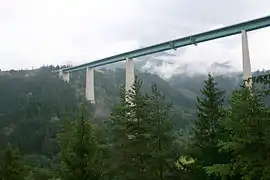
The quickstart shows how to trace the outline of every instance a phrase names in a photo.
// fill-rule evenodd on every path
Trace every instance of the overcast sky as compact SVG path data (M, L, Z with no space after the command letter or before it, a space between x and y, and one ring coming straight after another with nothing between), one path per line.
M75 65L95 60L99 58L150 45L178 38L216 28L270 15L270 0L228 0L224 1L216 0L103 0L0 0L0 69L4 70L11 69L20 69L36 67L51 64L71 64ZM229 61L237 69L241 69L241 39L239 35L218 40L202 43L197 46L191 46L177 51L177 63L208 63ZM252 69L270 69L270 27L265 29L248 33L252 65ZM197 65L198 70L201 65Z

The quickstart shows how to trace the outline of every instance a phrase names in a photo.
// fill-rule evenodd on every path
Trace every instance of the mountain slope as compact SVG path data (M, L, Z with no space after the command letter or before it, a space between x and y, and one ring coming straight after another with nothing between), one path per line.
M10 143L20 148L23 153L30 154L35 154L37 153L48 156L58 151L58 147L55 138L57 133L62 125L62 120L69 119L73 119L80 111L79 104L85 101L84 94L85 88L85 74L83 71L72 74L70 84L66 83L58 78L57 74L50 73L56 67L44 67L36 70L26 71L17 71L1 72L0 77L0 148L5 147ZM104 69L95 72L95 91L96 95L95 114L97 118L105 120L108 118L112 108L118 101L119 86L124 83L125 71L122 69L111 70ZM169 101L173 102L175 109L175 113L179 114L175 118L176 123L183 128L188 123L181 120L185 109L192 109L196 106L194 101L182 95L182 93L172 88L170 84L155 74L143 73L137 71L136 73L143 81L143 85L142 90L146 92L150 90L150 86L155 82L159 88L165 95ZM92 111L90 105L86 104L87 112Z
M106 115L107 116L110 111L111 107L115 105L118 99L119 87L125 83L125 70L118 68L114 70L112 69L104 69L106 68L98 70L100 71L95 71L95 92L96 104L95 106L97 114L102 116ZM189 98L185 97L182 93L171 87L169 83L157 75L156 74L152 74L145 72L136 71L136 75L143 80L142 90L146 92L151 90L151 85L155 83L159 89L163 92L167 99L177 106L185 108L195 108L195 102ZM77 72L72 75L71 80L71 85L76 89L77 89L82 96L84 94L85 80L85 71L80 71L82 72Z

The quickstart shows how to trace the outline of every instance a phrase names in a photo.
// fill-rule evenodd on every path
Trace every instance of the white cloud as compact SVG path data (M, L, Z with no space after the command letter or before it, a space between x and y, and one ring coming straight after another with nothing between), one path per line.
M145 46L204 31L215 27L228 25L269 14L270 10L270 1L266 0L244 0L232 1L234 0L223 1L207 0L202 3L195 3L188 0L169 0L165 2L160 0L83 0L23 0L0 0L0 69L14 69L38 67L44 64L62 64L67 63L78 64L137 48L141 45ZM180 53L177 62L182 63L186 62L194 64L191 71L197 71L201 69L202 65L197 65L199 60L203 60L203 64L209 65L218 60L224 61L229 59L236 69L241 69L241 58L240 37L231 37L225 39L203 43L196 47L188 47ZM269 54L267 51L269 46L269 30L263 30L255 33L250 33L249 37L253 69L262 68L270 68L268 64ZM165 67L164 71L172 71L174 67Z
M190 74L202 73L206 73L210 71L212 65L217 62L222 63L228 62L231 67L230 69L226 70L225 74L229 72L242 71L242 56L241 35L236 35L234 36L225 38L207 42L198 44L197 46L189 46L184 48L184 51L175 52L176 57L164 57L163 59L168 59L173 60L176 64L167 64L161 67L157 67L156 71L163 73L166 77L170 76L173 72L177 72L179 68L184 68ZM255 70L270 69L270 53L268 53L270 45L270 28L268 28L255 32L249 32L248 35L249 43L249 47L251 62L252 70L255 71Z

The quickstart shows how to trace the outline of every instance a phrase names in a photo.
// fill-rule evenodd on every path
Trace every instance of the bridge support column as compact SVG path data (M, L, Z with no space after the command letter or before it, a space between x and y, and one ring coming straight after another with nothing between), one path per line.
M85 95L87 100L94 104L95 104L94 86L94 69L90 68L87 68L86 71L86 82Z
M59 72L59 78L62 79L63 71L61 69Z
M133 59L131 59L127 58L126 61L126 82L125 87L126 91L131 90L133 84L135 80L134 65L134 63Z
M66 72L60 71L59 74L59 78L63 79L65 82L69 83L70 79L70 74Z
M247 79L252 78L251 65L249 53L248 40L247 32L244 29L241 33L242 43L242 55L243 71L243 80L249 80ZM252 86L252 82L250 79L250 81L245 83L245 84L247 87L251 87Z

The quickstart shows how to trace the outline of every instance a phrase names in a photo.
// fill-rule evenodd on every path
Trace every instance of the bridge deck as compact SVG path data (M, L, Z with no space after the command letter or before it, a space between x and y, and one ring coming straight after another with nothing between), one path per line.
M264 28L270 26L270 16L266 16L261 18L252 20L229 26L209 31L189 36L174 40L166 42L135 50L108 57L87 63L72 67L63 69L61 69L65 72L69 72L76 71L87 68L87 67L92 68L113 63L125 60L127 58L135 58L159 52L182 47L211 40L229 36L241 33L242 30L248 31L252 31L258 29Z

